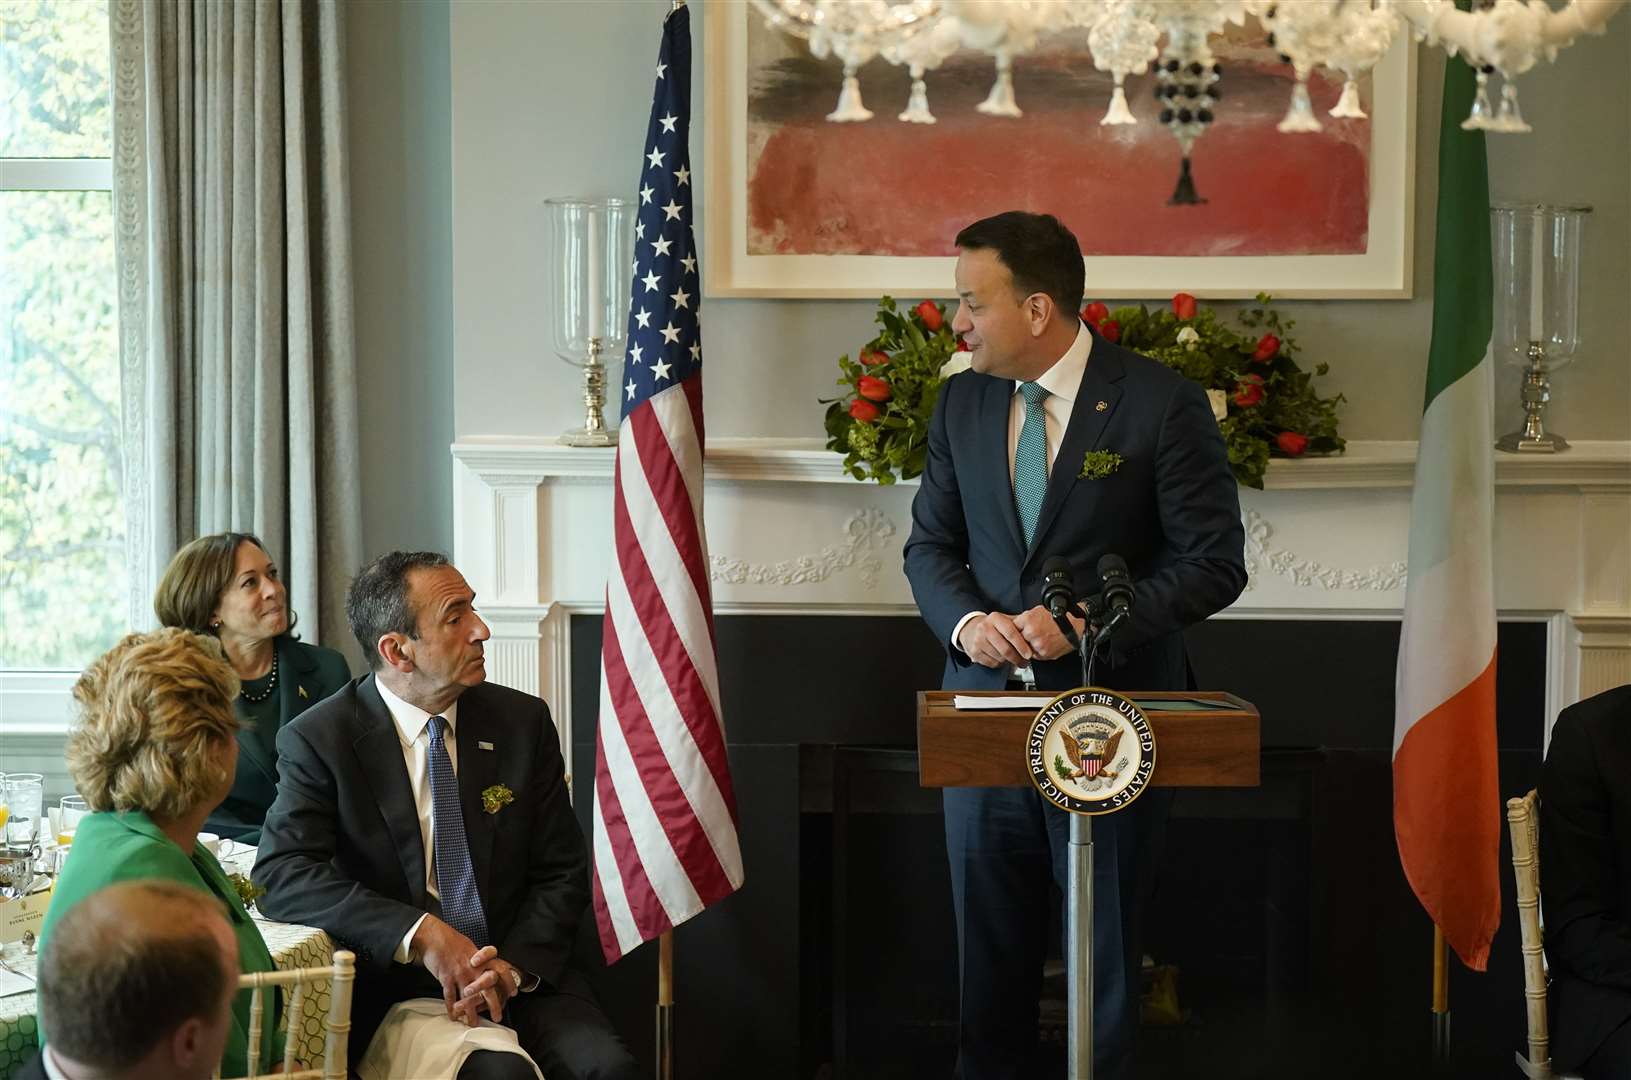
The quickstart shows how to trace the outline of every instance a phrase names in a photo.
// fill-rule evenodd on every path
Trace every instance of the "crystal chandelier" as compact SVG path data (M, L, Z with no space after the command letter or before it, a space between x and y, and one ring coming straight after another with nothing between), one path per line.
M1601 34L1610 18L1629 0L1570 0L1557 9L1547 0L1478 0L1471 11L1458 10L1452 0L751 0L772 27L806 38L815 58L836 57L843 69L841 92L829 122L858 122L873 118L863 103L856 71L875 56L907 69L912 83L908 104L899 121L934 124L925 76L963 47L990 53L995 59L996 80L978 111L995 116L1022 116L1013 88L1012 62L1048 36L1084 32L1095 68L1113 76L1114 88L1101 125L1137 123L1124 91L1124 79L1156 68L1158 119L1177 138L1184 160L1172 203L1199 203L1190 172L1190 150L1213 122L1220 102L1223 70L1212 54L1208 39L1254 15L1295 77L1287 110L1277 129L1283 133L1318 132L1323 126L1309 99L1308 77L1318 67L1340 75L1344 90L1329 115L1340 118L1364 117L1357 81L1380 61L1404 32L1463 58L1477 69L1478 93L1463 128L1499 132L1529 132L1520 110L1516 80L1543 58L1550 61L1582 33ZM1488 83L1493 74L1501 75L1499 106L1492 104Z

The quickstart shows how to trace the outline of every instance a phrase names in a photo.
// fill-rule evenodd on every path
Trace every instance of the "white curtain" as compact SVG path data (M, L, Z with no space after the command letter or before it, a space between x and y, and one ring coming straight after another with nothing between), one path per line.
M346 646L343 591L360 558L360 510L346 123L344 17L336 0L113 0L114 156L126 501L132 576L132 625L152 625L152 591L173 552L197 535L231 529L258 533L285 574L304 640Z

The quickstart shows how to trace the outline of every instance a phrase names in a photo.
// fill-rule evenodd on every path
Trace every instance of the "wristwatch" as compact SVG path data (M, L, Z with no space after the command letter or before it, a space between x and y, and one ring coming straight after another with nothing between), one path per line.
M518 993L524 980L521 971L512 965L509 969L510 974L513 979L513 992Z

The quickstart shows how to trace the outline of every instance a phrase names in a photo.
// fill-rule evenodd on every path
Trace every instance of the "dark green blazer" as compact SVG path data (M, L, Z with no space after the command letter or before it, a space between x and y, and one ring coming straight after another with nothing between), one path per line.
M276 640L279 674L277 689L278 715L276 727L268 731L257 730L246 724L238 733L240 752L233 786L225 801L210 815L205 829L221 836L256 847L266 813L275 798L278 779L276 744L277 733L297 716L347 684L351 677L344 657L335 650L296 641L285 635ZM241 703L236 704L240 721L246 720Z
M55 888L38 938L41 951L48 949L57 922L80 900L114 882L150 879L170 881L216 896L238 941L240 970L246 973L275 971L275 965L260 933L215 857L200 844L188 855L140 810L120 813L92 813L82 820L74 835L74 843ZM223 1055L223 1076L245 1076L251 991L244 990L234 999L232 1029ZM262 1065L277 1059L279 1013L273 1001L262 1030ZM41 1024L40 1041L44 1046L48 1034Z

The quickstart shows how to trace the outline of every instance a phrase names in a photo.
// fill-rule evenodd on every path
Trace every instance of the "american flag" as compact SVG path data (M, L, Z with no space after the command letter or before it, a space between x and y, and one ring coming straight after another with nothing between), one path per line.
M665 20L640 189L615 484L615 561L608 578L593 814L594 908L605 959L610 963L738 889L743 881L734 792L728 768L720 709L707 553L703 525L703 420L698 268L692 226L693 191L688 154L691 53L688 9L679 5Z

